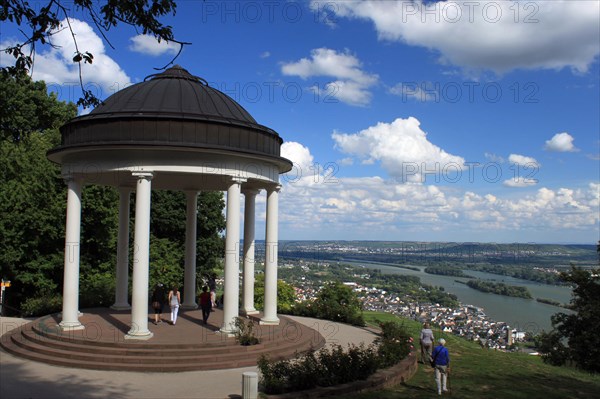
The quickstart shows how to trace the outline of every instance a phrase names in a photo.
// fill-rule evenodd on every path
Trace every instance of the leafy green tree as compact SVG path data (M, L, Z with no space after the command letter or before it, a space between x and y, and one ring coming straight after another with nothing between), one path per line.
M64 243L65 191L59 168L46 159L46 151L60 142L59 126L76 115L76 106L59 102L54 95L48 95L44 82L33 82L26 76L11 77L0 73L0 139L0 229L0 264L2 277L10 279L13 283L6 296L8 307L21 308L28 297L34 296L51 298L62 283L62 251Z
M151 235L150 242L150 286L153 287L158 283L164 283L169 290L173 285L177 285L182 290L184 269L184 254L181 243L165 238L161 238Z
M322 315L321 317L329 320L349 323L355 325L365 325L364 321L362 317L362 305L356 293L349 287L340 282L328 282L324 286L317 295L316 302L317 309L318 314Z
M77 111L74 105L58 101L54 93L48 95L45 83L40 81L34 82L24 73L12 77L6 73L0 73L0 84L2 95L0 95L0 137L1 141L18 142L25 140L33 131L44 137L45 144L52 146L59 144L60 138L57 129L63 124L75 116Z
M76 106L56 100L55 94L48 94L44 82L33 82L29 77L22 75L16 78L0 73L0 90L3 94L0 110L0 211L3 216L0 222L0 264L2 268L2 276L14 282L7 296L8 306L33 314L40 311L59 310L63 279L63 261L66 196L65 185L60 174L60 167L47 160L46 152L60 143L58 127L76 115ZM114 266L115 240L117 217L115 206L116 194L112 188L90 186L83 189L82 198L83 210L81 248L81 282L82 304L89 303L99 304L107 301L114 284L106 276ZM105 278L94 278L91 274L96 274Z
M600 364L598 360L600 353L600 309L600 269L586 270L572 266L570 272L562 272L561 277L564 281L573 285L573 295L571 303L574 314L558 313L552 316L552 322L553 330L548 333L542 333L539 340L540 344L539 350L543 353L543 358L546 362L556 365L561 365L571 362L577 367L587 371L596 373L600 372Z
M295 303L296 293L293 286L282 280L277 280L277 302L278 312L283 313L289 313ZM264 310L264 274L261 274L256 277L254 286L255 300L255 306L257 310Z
M183 267L185 259L186 209L186 198L184 193L180 191L154 190L152 194L151 233L151 283L162 282L171 285L176 283L181 286L183 282ZM200 278L218 268L224 255L224 241L222 234L225 228L225 219L222 211L224 207L223 193L219 192L201 192L198 196L197 231L196 243L197 247L196 271ZM154 242L158 247L153 249Z
M198 274L204 274L223 267L222 259L224 258L225 245L223 234L226 226L226 222L223 210L225 205L223 192L214 192L204 191L198 194L198 219L197 256Z

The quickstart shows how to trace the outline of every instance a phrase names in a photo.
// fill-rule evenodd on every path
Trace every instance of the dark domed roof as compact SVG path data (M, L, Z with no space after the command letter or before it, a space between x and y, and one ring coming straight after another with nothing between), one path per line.
M270 158L281 166L279 170L286 171L291 168L291 162L280 157L280 148L283 141L275 131L258 123L243 107L230 97L218 90L209 86L205 80L191 74L183 68L177 65L157 74L148 76L145 80L117 92L88 114L73 119L61 127L61 145L48 152L50 159L60 162L62 152L92 147L124 146L138 148L152 146L180 147L246 153Z
M161 73L149 76L142 82L131 86L119 91L105 100L103 104L95 108L85 119L108 118L130 116L134 117L145 116L179 118L216 121L253 127L261 127L251 115L240 105L229 96L209 86L204 79L194 76L180 66L177 65Z

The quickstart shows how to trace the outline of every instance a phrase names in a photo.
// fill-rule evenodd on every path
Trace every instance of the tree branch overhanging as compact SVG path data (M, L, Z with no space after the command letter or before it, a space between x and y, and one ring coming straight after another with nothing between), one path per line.
M59 31L62 21L58 17L64 15L76 49L72 61L78 64L79 74L79 81L83 95L76 103L84 108L96 106L102 102L89 90L84 87L81 63L93 63L93 54L78 47L76 36L71 25L70 9L66 7L63 0L51 0L44 6L36 10L27 2L22 0L5 0L0 6L0 22L10 22L22 27L21 31L26 39L1 50L14 57L15 61L13 65L1 67L0 71L11 76L18 76L23 73L32 73L35 62L36 44L48 45L56 49L50 38ZM159 18L168 15L176 15L176 2L172 0L132 0L125 2L118 0L108 0L99 8L90 0L74 0L72 4L88 16L103 39L111 48L115 48L110 41L107 34L111 27L115 27L120 24L128 25L140 30L145 34L152 34L159 42L163 40L178 43L180 47L176 55L164 67L155 69L160 70L165 69L175 61L180 55L184 46L192 43L175 40L171 26L161 23ZM25 30L32 31L26 34Z

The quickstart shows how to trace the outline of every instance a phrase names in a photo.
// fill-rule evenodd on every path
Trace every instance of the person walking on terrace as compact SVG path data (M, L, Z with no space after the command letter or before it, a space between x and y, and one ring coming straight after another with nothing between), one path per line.
M168 299L171 309L171 318L170 320L172 325L175 325L177 320L178 312L180 304L180 293L178 289L177 285L174 285L172 290L170 291L168 295Z
M421 358L421 362L424 364L429 364L431 361L433 343L435 340L433 333L428 322L425 322L422 330L420 336Z
M434 348L432 355L433 360L432 361L435 373L435 377L438 393L438 395L448 392L447 387L447 379L449 372L450 363L450 359L448 349L445 347L446 341L442 338L438 340L439 345Z
M199 300L200 306L202 311L203 323L206 324L211 312L212 306L211 294L208 292L208 288L209 287L205 286L202 288L202 292L199 296Z
M154 311L154 325L158 324L162 322L161 317L160 317L162 313L165 300L165 295L163 285L162 283L158 283L155 288L152 295L151 301L152 307Z
M212 309L216 307L216 277L217 277L215 273L213 273L208 276L208 287L210 291L211 305Z

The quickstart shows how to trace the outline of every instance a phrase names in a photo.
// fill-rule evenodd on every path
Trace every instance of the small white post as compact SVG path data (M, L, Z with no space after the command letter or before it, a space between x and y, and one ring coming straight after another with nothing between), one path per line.
M258 374L255 372L244 372L242 375L242 399L258 399Z

